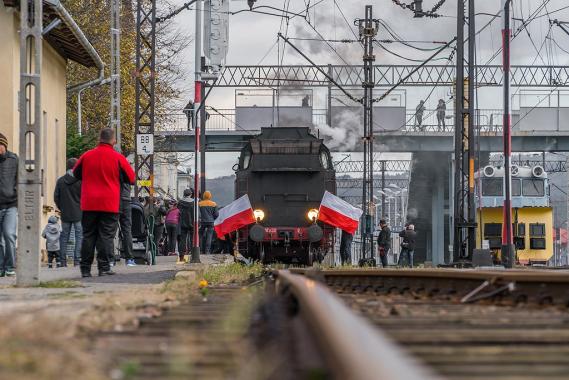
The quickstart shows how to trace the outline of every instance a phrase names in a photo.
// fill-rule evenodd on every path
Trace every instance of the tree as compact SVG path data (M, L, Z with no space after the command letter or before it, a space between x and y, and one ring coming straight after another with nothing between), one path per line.
M95 147L97 140L95 129L81 135L79 135L77 129L68 126L67 131L67 145L66 158L78 158L86 151Z
M171 108L168 104L175 104L180 94L179 86L186 76L182 65L180 53L192 40L182 35L171 20L160 25L157 29L156 102L156 113L162 113ZM136 0L122 0L121 19L121 121L123 152L128 153L134 151L135 113L135 84L136 24L135 20ZM105 70L105 77L109 77L110 51L110 2L103 1L64 0L66 7L80 26L107 66ZM82 95L82 115L84 135L90 135L109 125L110 97L110 85L104 85L85 90ZM72 62L67 69L68 84L76 84L96 77L96 71ZM77 94L70 94L67 107L68 129L77 119ZM71 132L72 139L68 142L68 150L75 150L72 144L77 143ZM165 7L170 5L166 4L160 6Z

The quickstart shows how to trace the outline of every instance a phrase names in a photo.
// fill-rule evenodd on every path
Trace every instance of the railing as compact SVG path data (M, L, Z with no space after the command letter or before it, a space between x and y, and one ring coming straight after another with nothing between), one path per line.
M443 132L454 133L455 121L454 110L446 110L444 117L439 120L436 109L423 111L422 117L414 111L406 111L406 117L405 124L396 130L384 129L375 125L374 129L377 133L398 131L405 132ZM476 110L475 125L480 132L485 133L494 133L501 132L503 124L503 111L496 109L483 109Z
M374 127L374 131L379 134L384 133L408 133L406 132L450 133L454 133L454 110L446 110L444 119L438 120L436 110L424 110L420 123L415 111L409 110L406 112L405 123L399 127L395 126L384 128L376 123ZM207 114L206 129L213 131L228 131L253 130L244 125L238 125L236 118L235 109L217 109L207 108ZM488 134L500 133L502 129L502 110L494 109L485 109L481 110L477 110L476 123L477 129L482 133ZM155 128L159 131L185 131L193 129L188 124L188 120L185 114L181 112L157 115ZM327 121L327 110L323 109L313 109L312 125L325 125Z

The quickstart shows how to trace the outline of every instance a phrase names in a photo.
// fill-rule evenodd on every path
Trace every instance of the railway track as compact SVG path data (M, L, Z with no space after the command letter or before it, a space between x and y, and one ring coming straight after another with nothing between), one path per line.
M238 302L242 306L250 301L249 297L243 295L243 287L211 287L207 302L200 297L194 297L186 303L167 311L159 318L142 320L137 330L105 334L97 339L98 351L112 355L110 377L114 379L143 380L157 379L166 380L191 379L229 379L237 377L242 359L241 350L244 344L239 321L232 321L231 316Z
M242 288L213 288L207 303L198 298L165 313L162 317L144 321L136 331L111 334L98 339L99 346L113 353L115 366L125 373L125 364L136 368L127 378L132 380L205 378L212 379L360 379L419 380L444 379L461 380L566 379L569 373L569 276L567 272L537 271L412 270L331 270L323 271L295 269L273 271L267 279L265 293L247 301L241 298ZM241 319L246 318L248 327L227 328L227 316L236 305L246 302L257 305L241 310Z
M569 362L566 358L569 353L569 273L545 271L513 271L509 272L442 270L411 270L337 271L332 270L323 272L295 271L320 280L341 297L350 308L370 321L413 356L419 359L443 378L460 380L473 379L566 379L569 373Z

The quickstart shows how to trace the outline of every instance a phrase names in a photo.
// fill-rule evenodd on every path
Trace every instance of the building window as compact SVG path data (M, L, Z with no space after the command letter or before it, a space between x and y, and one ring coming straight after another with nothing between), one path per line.
M60 172L60 162L62 161L62 157L60 157L60 152L61 148L60 146L61 142L60 135L60 128L59 121L56 117L54 125L55 133L55 156L56 160L55 163L56 175L59 176L63 173Z
M41 179L42 183L41 190L41 197L45 196L44 191L45 188L50 188L47 186L51 185L46 181L48 155L47 155L49 143L48 142L48 115L46 111L43 111L42 117L41 134Z

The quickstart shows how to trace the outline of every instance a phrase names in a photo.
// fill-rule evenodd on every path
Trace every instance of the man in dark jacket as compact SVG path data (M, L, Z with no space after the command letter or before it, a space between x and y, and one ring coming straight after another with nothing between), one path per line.
M81 258L82 234L82 229L81 222L82 214L80 205L81 193L81 181L73 175L73 168L76 164L78 160L74 158L67 159L67 170L66 174L57 180L54 195L54 201L61 214L61 222L62 231L60 237L60 261L62 266L67 266L67 247L71 231L73 228L75 237L74 258L74 266L78 266Z
M353 235L345 231L343 229L341 233L340 250L341 265L352 265L351 251L351 247L353 239Z
M136 266L133 255L132 221L131 196L131 192L132 186L125 174L121 172L121 192L120 203L119 222L120 228L121 250L121 254L124 259L127 266L131 267ZM119 147L114 148L120 153Z
M202 200L199 202L200 220L200 227L201 249L201 254L211 254L214 220L219 216L216 202L212 201L212 195L210 191L204 191Z
M183 198L179 201L178 206L180 213L180 224L179 222L180 230L179 255L179 259L182 263L185 257L188 253L188 249L192 246L193 226L194 220L193 214L194 210L194 193L193 189L185 189L183 193Z
M379 224L381 229L377 239L378 251L381 263L385 269L388 265L388 254L391 248L391 231L385 220L380 220Z
M403 239L401 243L401 251L398 262L398 265L403 266L403 262L404 258L406 258L410 268L413 268L413 258L416 242L416 234L413 224L408 224L404 230L400 232L399 236Z
M146 201L144 208L145 218L147 219L147 223L153 224L153 234L155 247L158 253L160 248L159 245L163 235L164 227L164 218L168 211L165 205L160 199L153 196L149 196Z
M116 139L114 129L106 128L100 131L99 145L81 156L73 171L76 178L82 180L81 200L83 236L83 241L81 253L81 272L83 277L91 277L90 272L94 257L95 246L98 252L97 259L99 276L115 274L110 268L109 259L113 252L113 240L118 226L121 194L121 176L133 184L135 180L135 174L125 157L113 149Z
M2 134L0 134L0 240L3 240L3 250L0 245L0 277L15 275L14 267L15 263L17 228L17 206L18 200L17 191L18 169L18 156L8 150L8 139Z

